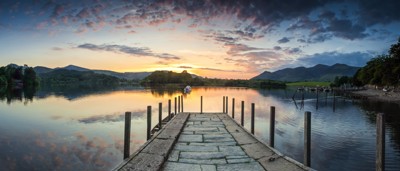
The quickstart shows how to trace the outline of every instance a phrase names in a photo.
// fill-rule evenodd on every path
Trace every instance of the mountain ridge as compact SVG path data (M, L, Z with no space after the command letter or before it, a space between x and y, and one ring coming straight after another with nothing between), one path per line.
M273 80L290 82L305 81L333 81L336 76L353 76L360 67L349 66L349 65L337 63L331 66L322 64L318 64L312 67L307 68L305 67L287 68L283 69L273 72L266 71L250 79L268 79Z
M117 72L109 70L94 70L78 66L70 64L64 67L62 67L50 68L42 66L38 66L34 67L35 72L39 74L39 75L48 73L53 71L62 69L67 70L74 71L78 71L82 72L87 71L91 71L97 74L102 74L116 77L120 79L133 80L139 80L143 79L152 73L153 72Z

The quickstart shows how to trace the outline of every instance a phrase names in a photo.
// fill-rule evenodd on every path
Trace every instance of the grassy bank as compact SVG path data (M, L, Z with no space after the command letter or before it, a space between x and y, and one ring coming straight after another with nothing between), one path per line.
M328 82L294 82L292 83L286 83L287 86L305 86L309 87L322 86L328 86L332 83Z

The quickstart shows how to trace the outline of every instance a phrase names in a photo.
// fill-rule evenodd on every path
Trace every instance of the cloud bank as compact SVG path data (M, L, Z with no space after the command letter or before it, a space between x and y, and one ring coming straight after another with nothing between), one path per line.
M106 51L119 53L123 53L135 56L142 57L142 56L153 57L162 59L167 60L178 60L181 58L180 57L167 53L156 53L152 52L149 48L145 47L131 47L123 45L110 45L106 44L98 45L87 43L76 46L79 48L91 50L96 51Z

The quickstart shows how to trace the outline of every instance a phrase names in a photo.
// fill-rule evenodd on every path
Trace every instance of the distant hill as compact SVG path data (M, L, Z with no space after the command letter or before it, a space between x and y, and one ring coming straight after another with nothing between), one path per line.
M36 66L35 68L34 66L34 70L37 74L41 75L39 74L47 73L53 71L53 69L41 66Z
M141 80L143 79L152 73L153 72L125 72L123 73L106 70L93 70L77 66L73 65L67 65L69 66L62 67L58 67L53 69L46 67L40 66L34 67L35 72L41 75L57 70L61 70L78 71L83 72L87 71L91 71L97 74L102 74L119 78L119 79L134 80Z
M273 72L266 71L259 75L251 79L268 79L273 80L290 82L303 81L333 81L336 76L353 76L360 67L349 66L344 64L335 64L330 66L319 64L313 67L307 68L303 67L291 68L287 68Z
M90 69L85 68L73 65L69 65L61 68L54 68L57 69L63 69L67 70L80 71L90 71Z
M93 71L80 71L64 69L54 69L52 71L40 74L41 79L41 83L42 85L51 86L64 86L68 85L85 86L89 87L98 86L112 86L119 85L120 83L120 79L116 77L107 75L94 73Z

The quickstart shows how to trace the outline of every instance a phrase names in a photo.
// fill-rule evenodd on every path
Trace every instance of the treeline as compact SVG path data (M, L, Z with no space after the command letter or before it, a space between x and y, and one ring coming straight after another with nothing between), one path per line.
M92 71L79 71L62 69L58 69L51 72L40 74L41 80L41 84L47 86L55 87L70 86L83 86L90 87L111 86L115 86L120 85L121 79L115 77L102 74L97 74Z
M330 85L330 87L339 87L346 84L353 85L354 80L353 77L343 76L336 76L334 80Z
M148 76L142 81L142 85L149 86L153 86L171 84L183 85L200 86L222 86L241 87L264 88L285 88L286 84L282 82L269 80L251 80L229 79L203 78L196 76L192 76L186 70L181 73L178 73L170 71L156 71Z
M156 85L173 84L181 84L199 86L204 85L204 81L199 77L195 76L192 77L191 73L190 75L185 69L182 73L178 73L170 71L156 71L151 74L142 80L141 84L143 85L150 86Z
M0 68L0 87L16 88L35 87L39 85L39 79L36 74L36 73L32 67L28 67L27 65L21 66L20 66L13 64L9 64L9 65L1 67Z
M363 67L357 71L353 78L353 84L356 86L360 86L368 84L376 85L381 86L398 86L400 79L400 37L397 43L392 45L389 51L389 54L384 55L380 55L370 60L367 65Z

